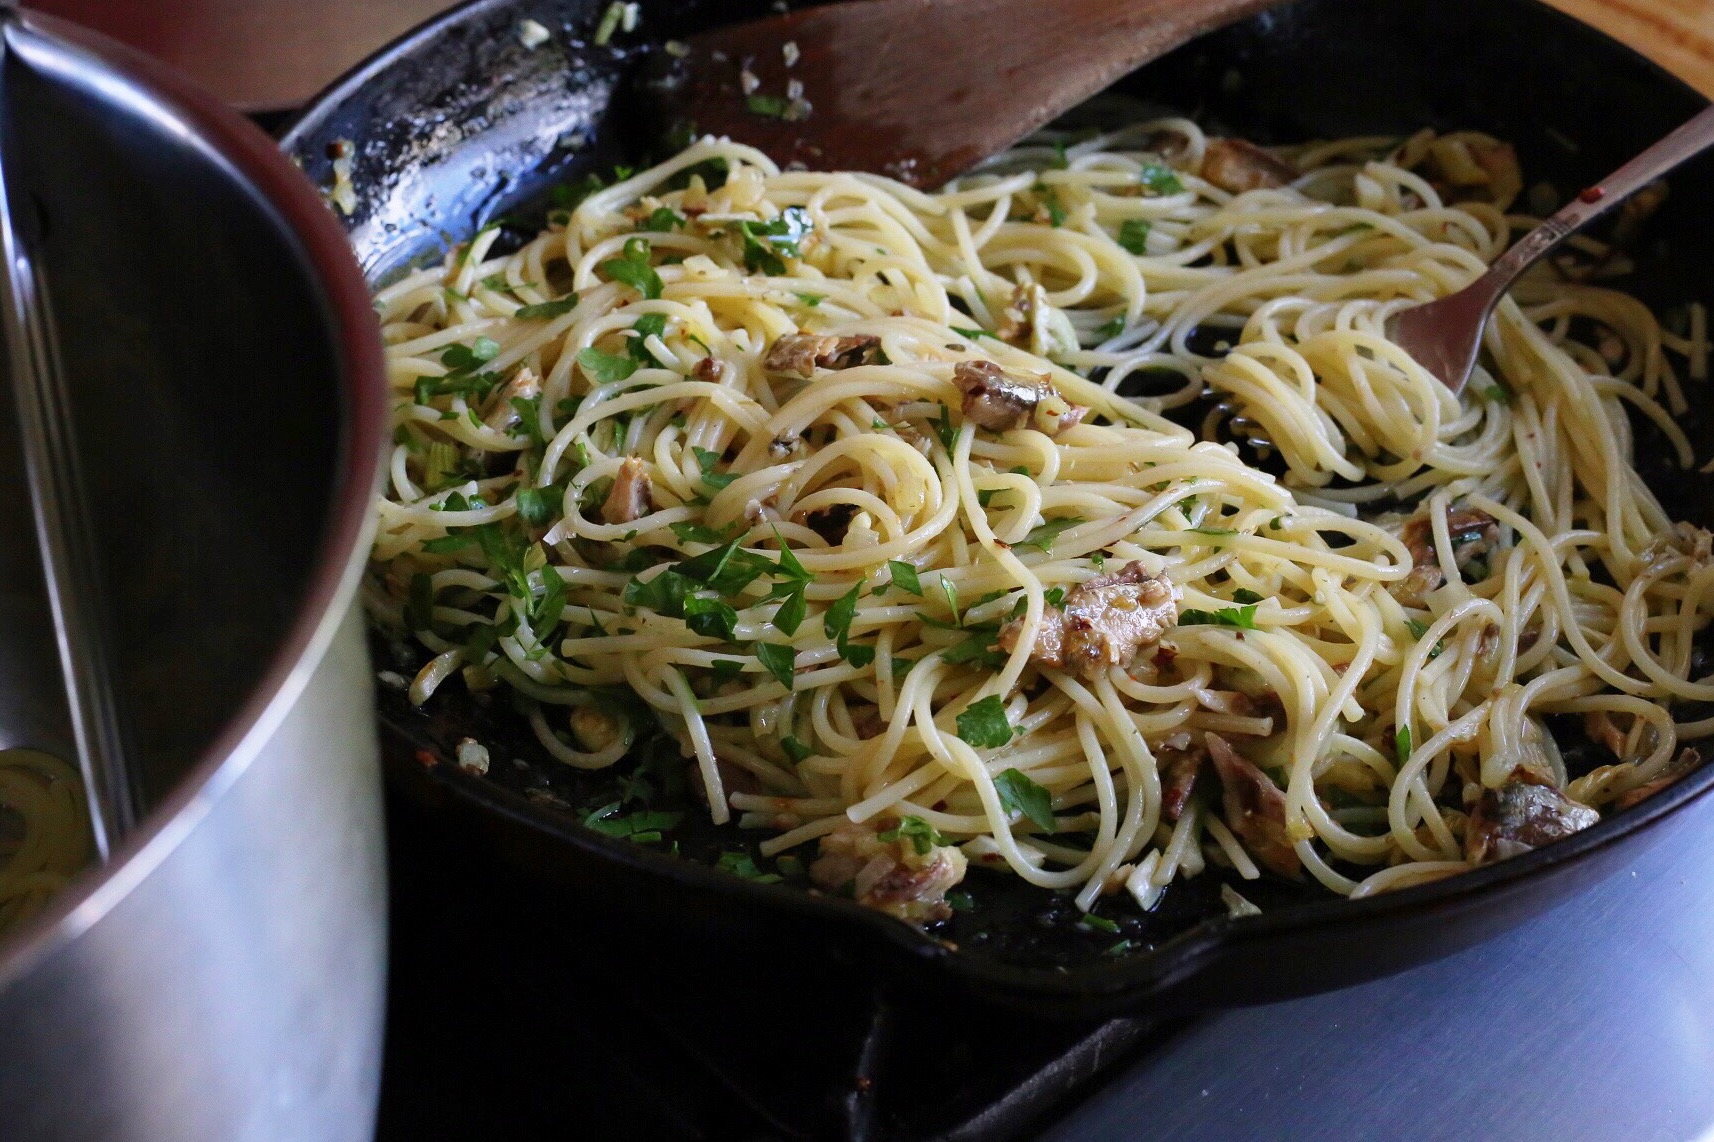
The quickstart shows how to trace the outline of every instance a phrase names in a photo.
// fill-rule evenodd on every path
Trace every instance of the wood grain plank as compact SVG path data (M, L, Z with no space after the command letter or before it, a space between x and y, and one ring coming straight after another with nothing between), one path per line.
M1548 0L1552 5L1626 43L1691 84L1708 97L1714 98L1714 0Z

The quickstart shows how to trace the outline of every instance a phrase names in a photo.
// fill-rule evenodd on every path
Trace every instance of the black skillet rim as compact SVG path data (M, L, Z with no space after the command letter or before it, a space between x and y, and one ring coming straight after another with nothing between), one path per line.
M1355 901L1336 897L1252 916L1209 918L1154 947L1108 964L1083 965L1071 972L1015 966L961 954L932 935L851 902L784 885L762 884L597 833L560 809L545 808L516 793L442 763L431 768L432 778L475 804L588 854L699 892L731 897L752 906L866 933L897 952L947 969L968 983L1051 1000L1143 1003L1196 974L1204 962L1222 951L1308 931L1367 926L1408 913L1424 914L1482 898L1497 899L1509 888L1549 870L1571 866L1624 839L1647 830L1714 787L1713 762L1638 805L1553 845L1448 878ZM406 33L354 67L310 101L282 136L281 147L291 154L302 139L381 73L465 22L473 23L518 5L518 0L472 0ZM1565 38L1598 42L1604 51L1629 57L1664 87L1705 102L1687 83L1623 43L1539 0L1512 0L1558 24Z

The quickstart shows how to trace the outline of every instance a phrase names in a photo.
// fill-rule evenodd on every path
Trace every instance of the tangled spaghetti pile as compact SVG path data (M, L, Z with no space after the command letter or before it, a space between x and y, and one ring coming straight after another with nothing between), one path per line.
M1093 902L1127 888L1143 907L1212 860L1253 878L1264 868L1354 895L1416 883L1551 841L1659 788L1696 762L1680 745L1714 723L1675 724L1669 703L1714 698L1714 683L1690 679L1693 641L1714 603L1708 534L1670 521L1631 467L1626 404L1653 420L1690 465L1671 350L1699 380L1707 371L1703 312L1673 337L1633 298L1583 281L1623 262L1590 240L1519 287L1491 324L1482 366L1463 399L1450 394L1382 335L1390 312L1458 289L1509 244L1521 181L1509 147L1477 134L1341 141L1267 152L1172 118L1081 141L1024 146L934 195L864 174L783 172L749 148L712 139L568 206L517 253L492 257L493 229L378 295L398 400L397 435L367 603L435 654L411 685L420 704L451 676L521 694L542 746L572 767L612 767L649 731L676 740L715 819L771 831L765 855L819 841L814 879L909 920L935 919L971 860ZM1543 717L1579 714L1614 761L1572 781ZM598 823L647 844L671 821L618 806ZM614 687L639 695L653 718L618 716Z

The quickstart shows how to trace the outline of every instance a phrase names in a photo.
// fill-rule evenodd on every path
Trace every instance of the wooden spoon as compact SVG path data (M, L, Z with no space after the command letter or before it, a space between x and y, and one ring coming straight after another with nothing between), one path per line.
M690 41L667 78L657 84L672 122L753 145L783 165L878 172L918 187L936 187L977 162L1008 147L1130 71L1205 32L1274 5L1280 0L853 0L711 31Z

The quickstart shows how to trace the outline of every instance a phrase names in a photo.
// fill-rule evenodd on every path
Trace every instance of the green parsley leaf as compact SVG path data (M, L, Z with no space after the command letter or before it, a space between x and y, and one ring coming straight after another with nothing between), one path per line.
M1403 765L1408 761L1413 751L1412 734L1410 726L1406 725L1399 728L1395 735L1395 751L1398 764Z
M1144 165L1138 172L1138 178L1143 187L1156 195L1167 195L1183 193L1184 187L1176 172L1171 168L1162 164L1150 162Z
M721 854L717 863L718 868L747 880L765 884L776 883L782 879L778 874L762 872L749 853L738 851L729 851Z
M1188 608L1179 615L1178 622L1179 626L1208 625L1251 630L1257 629L1254 619L1257 604L1250 604L1236 608L1221 608L1213 612Z
M950 409L944 405L940 405L939 419L934 422L938 439L949 455L953 454L960 428L952 422Z
M966 628L970 636L940 652L942 660L951 665L973 662L987 669L998 669L1005 664L1007 657L1005 653L994 648L998 633L998 624L981 624Z
M685 221L685 217L669 207L661 206L654 210L648 217L638 224L638 229L643 231L668 232L683 225Z
M1415 639L1419 641L1425 636L1429 628L1427 624L1415 619L1406 619L1407 628ZM1427 656L1427 660L1431 661L1440 655L1444 649L1444 640L1438 640Z
M498 343L487 337L478 337L468 346L457 344L450 345L443 352L440 359L442 364L452 373L468 373L497 356L500 350Z
M1152 227L1149 221L1137 218L1132 218L1124 221L1118 233L1117 241L1126 251L1134 255L1144 255L1146 251L1146 243Z
M720 454L710 450L694 447L692 450L697 458L702 481L706 485L716 490L724 488L737 479L737 473L717 473L713 470L722 458Z
M750 113L771 118L784 118L788 108L788 101L782 96L759 93L752 93L746 97L746 108Z
M1121 930L1118 924L1110 919L1091 912L1085 914L1077 925L1085 930L1099 931L1108 934L1118 934Z
M513 317L529 320L555 318L570 312L577 306L579 299L577 294L573 293L562 298L548 302L525 305L514 311Z
M683 600L683 614L686 627L699 635L730 641L735 637L737 618L735 609L723 600L692 596Z
M998 748L1007 744L1014 735L1014 730L1006 716L1005 704L998 695L990 695L971 705L956 717L957 735L969 745L979 748Z
M824 629L826 636L832 639L843 639L847 635L864 582L860 580L855 585L831 605L824 616Z
M1013 548L1033 548L1044 553L1050 553L1054 542L1064 531L1087 522L1083 517L1068 517L1047 521L1033 529Z
M794 294L800 302L809 307L816 307L825 299L825 295L809 293L799 292Z
M515 397L510 399L509 405L517 414L527 436L538 445L545 445L546 441L540 422L539 396L532 398Z
M702 524L684 522L669 524L670 529L681 542L697 542L718 545L726 543L742 531L742 525L736 522L719 531Z
M622 593L623 602L630 606L647 608L669 617L683 617L684 602L696 584L670 567L647 580L635 577L627 583Z
M812 219L803 207L794 206L788 208L778 217L766 223L744 221L737 224L743 243L745 265L749 271L778 276L787 273L783 258L799 257L802 239L813 229Z
M1510 404L1513 400L1513 391L1502 383L1497 381L1495 383L1482 389L1482 395L1492 402Z
M890 584L919 597L923 597L923 591L916 568L907 562L892 559L887 565L891 576Z
M661 296L663 286L659 274L649 265L650 249L648 242L641 238L630 238L624 244L622 256L603 262L600 268L609 279L627 284L638 290L646 300L653 300Z
M1017 768L1010 768L995 776L995 785L1003 808L1010 814L1026 818L1042 830L1050 833L1055 831L1056 824L1052 811L1051 794Z
M615 383L629 378L637 369L637 363L630 357L607 353L592 346L579 352L577 361L587 375L597 384Z
M1058 608L1063 608L1066 595L1065 588L1057 586L1044 591L1044 601L1046 605Z
M1214 537L1228 536L1238 534L1237 529L1208 527L1193 527L1185 530L1190 533Z
M962 620L960 616L959 599L957 586L943 572L938 580L941 591L948 604L954 629L962 627Z
M997 334L983 329L964 328L949 326L951 331L972 341L982 337L986 337L999 340Z
M757 658L767 671L789 691L793 689L795 678L795 651L789 644L755 643L754 650Z
M1115 316L1097 329L1095 335L1099 341L1104 342L1118 336L1126 330L1126 320L1125 315L1121 314Z
M784 601L771 620L771 624L787 636L794 635L806 616L806 602L803 586L800 584L786 595Z
M1246 588L1239 588L1233 592L1233 600L1240 604L1260 604L1263 600L1263 596Z
M674 565L672 570L687 579L704 584L724 597L731 598L741 594L746 587L760 576L775 569L775 564L763 556L741 549L735 538L725 545Z
M676 828L685 817L684 811L662 810L642 810L629 814L620 814L621 802L616 801L599 807L584 818L583 825L609 836L631 839L639 843L651 843L661 839L661 833Z
M904 840L909 840L917 855L926 855L935 845L946 845L952 843L921 818L913 815L907 815L900 818L898 824L893 828L879 833L876 838L885 844Z
M811 749L794 736L788 735L780 740L781 749L793 763L800 763L812 754Z
M646 347L646 339L651 336L660 336L664 334L667 322L665 315L655 313L639 317L633 325L634 336L629 340L627 348L628 354L641 365L654 365L656 362Z
M1061 227L1067 219L1067 213L1055 190L1038 183L1033 189L1040 199L1042 207L1047 211L1050 225L1055 228Z
M526 488L518 491L515 497L515 503L519 517L532 526L542 526L552 518L554 506L549 500L547 490L539 488Z

